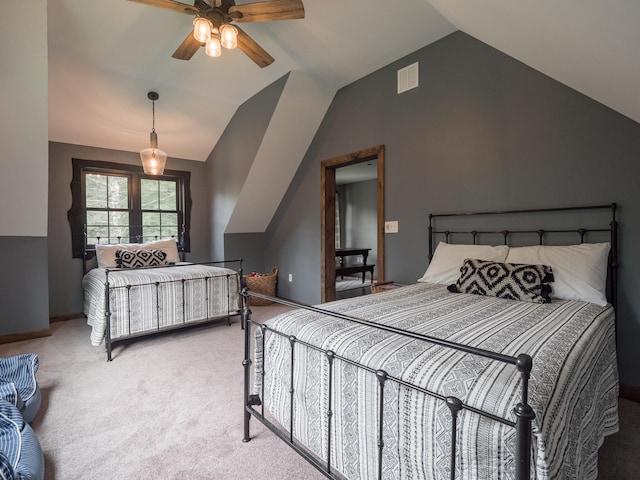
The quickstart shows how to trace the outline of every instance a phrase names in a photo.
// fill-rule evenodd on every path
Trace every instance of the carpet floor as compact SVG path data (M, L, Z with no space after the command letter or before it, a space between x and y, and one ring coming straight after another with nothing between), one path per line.
M90 330L84 319L52 323L52 336L0 346L0 357L27 352L35 352L41 361L37 377L44 401L33 425L45 453L45 480L114 479L186 479L195 480L260 478L267 479L320 479L324 477L257 421L252 421L252 441L242 443L243 393L243 334L237 317L230 327L224 322L114 345L113 362L106 362L105 348L91 346L89 339ZM259 321L287 308L275 306L253 307L253 319Z
M237 317L229 327L224 322L114 345L114 360L107 363L104 348L91 346L89 340L90 330L84 319L52 323L52 336L0 346L0 357L32 352L39 356L40 368L37 376L43 395L42 407L33 425L45 454L45 480L149 478L158 479L305 479L311 480L325 478L258 422L252 421L252 441L242 443L243 337ZM620 432L607 438L600 454L600 480L640 478L640 403L620 400ZM288 308L277 305L253 308L253 320L262 321Z

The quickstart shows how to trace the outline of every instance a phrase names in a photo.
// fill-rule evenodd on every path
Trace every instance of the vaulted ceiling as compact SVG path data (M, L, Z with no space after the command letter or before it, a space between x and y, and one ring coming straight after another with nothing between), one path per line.
M239 50L224 50L221 58L209 58L201 50L188 62L170 57L192 27L192 17L124 0L48 0L49 76L49 134L52 141L132 151L146 147L151 126L151 104L146 93L153 89L161 95L156 104L156 126L160 145L171 157L205 161L239 105L287 72L300 72L333 91L459 29L627 116L640 122L640 9L636 0L581 0L517 2L510 0L400 0L393 2L378 0L304 0L305 19L242 24L242 29L275 58L274 64L261 69Z

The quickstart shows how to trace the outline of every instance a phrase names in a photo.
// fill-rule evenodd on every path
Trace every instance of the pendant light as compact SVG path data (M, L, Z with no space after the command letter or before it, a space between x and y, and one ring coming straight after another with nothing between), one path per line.
M150 91L147 96L153 103L153 119L152 130L150 134L150 148L143 149L140 153L142 163L145 174L154 175L162 175L166 164L167 154L158 148L158 144L157 135L155 131L155 102L159 97L158 92Z

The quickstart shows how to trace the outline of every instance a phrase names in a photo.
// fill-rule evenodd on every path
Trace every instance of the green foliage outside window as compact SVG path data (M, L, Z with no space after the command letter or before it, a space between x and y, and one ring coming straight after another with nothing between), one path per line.
M130 205L132 201L128 176L93 173L86 173L85 178L85 194L87 237L87 243L91 244L126 243L130 241L131 231ZM177 238L179 233L178 188L178 182L174 180L159 180L142 178L140 182L140 195L142 236L144 241L172 237Z

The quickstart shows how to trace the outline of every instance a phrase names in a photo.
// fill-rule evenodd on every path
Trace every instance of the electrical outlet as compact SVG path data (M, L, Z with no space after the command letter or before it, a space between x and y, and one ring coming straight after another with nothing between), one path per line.
M385 224L385 233L398 233L398 221L386 221Z
M292 273L289 273L288 277L288 281L291 282L293 281L293 277Z

